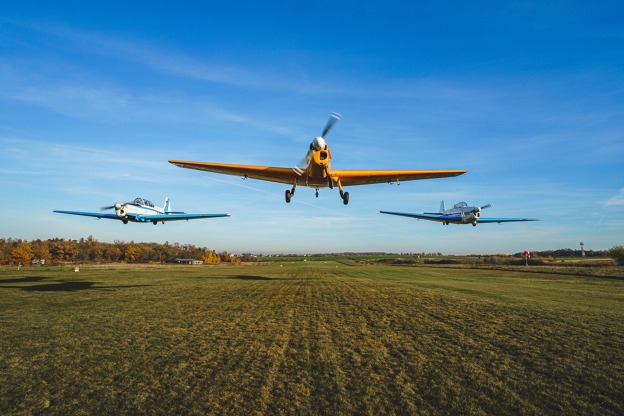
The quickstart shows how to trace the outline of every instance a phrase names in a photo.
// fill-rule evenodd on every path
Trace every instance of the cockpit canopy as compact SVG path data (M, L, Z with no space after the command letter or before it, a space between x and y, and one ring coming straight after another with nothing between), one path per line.
M465 202L458 202L460 203L456 203L453 207L454 208L463 208L468 207L467 203Z
M141 198L135 198L134 203L134 204L139 205L147 206L150 207L154 207L154 205L151 201Z

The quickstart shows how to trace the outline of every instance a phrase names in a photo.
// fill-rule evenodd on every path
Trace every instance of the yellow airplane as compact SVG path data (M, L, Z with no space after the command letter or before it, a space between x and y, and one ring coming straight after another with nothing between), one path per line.
M318 197L319 188L326 187L333 189L335 183L337 185L344 204L347 205L349 201L349 193L343 191L343 186L348 186L383 183L391 183L404 181L458 176L466 172L466 170L339 170L330 168L331 153L325 141L326 136L341 116L336 113L332 113L321 135L312 141L307 154L298 165L292 168L233 164L206 162L199 162L176 160L169 160L169 162L179 167L206 171L215 173L239 176L245 179L250 178L293 185L291 190L286 190L285 195L286 202L289 203L298 185L316 188L316 197Z

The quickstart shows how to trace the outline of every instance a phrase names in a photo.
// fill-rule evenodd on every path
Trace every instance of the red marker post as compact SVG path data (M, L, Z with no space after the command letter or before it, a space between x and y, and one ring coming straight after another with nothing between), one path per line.
M528 266L528 261L530 258L530 253L529 251L525 251L524 253L525 261L525 265Z

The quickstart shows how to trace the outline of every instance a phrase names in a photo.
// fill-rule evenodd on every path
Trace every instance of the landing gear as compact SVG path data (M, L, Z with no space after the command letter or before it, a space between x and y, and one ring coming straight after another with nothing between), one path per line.
M296 183L296 181L293 185L292 189L290 191L288 190L285 191L285 199L287 203L290 203L292 197L295 193Z
M347 205L349 201L349 193L347 192L343 192L343 191L340 180L339 178L337 182L339 190L341 199L342 198L344 206L345 205Z
M348 204L349 200L349 193L347 192L340 191L340 195L343 200L343 204L346 205Z
M349 201L349 192L343 192L342 187L339 180L338 180L337 184L339 188L340 194L341 199L343 200L343 205L347 205ZM294 183L292 189L285 191L285 199L287 203L291 203L290 202L295 193L296 183ZM329 175L327 176L328 182L328 186L333 190L333 179ZM318 186L315 190L315 195L317 199L319 195L319 189Z

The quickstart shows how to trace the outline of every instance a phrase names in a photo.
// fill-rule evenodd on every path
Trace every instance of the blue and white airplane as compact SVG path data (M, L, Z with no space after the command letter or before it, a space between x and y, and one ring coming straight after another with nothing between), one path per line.
M227 217L231 214L189 214L182 212L172 212L168 197L165 200L164 207L155 206L151 201L141 198L135 198L132 202L116 203L111 206L103 207L102 210L115 209L115 214L74 211L53 210L57 213L86 216L91 217L119 220L126 224L130 221L133 222L141 222L146 223L151 222L155 225L159 222L182 220L222 217Z
M432 221L442 222L444 226L451 223L456 224L471 224L475 226L479 223L496 223L511 222L540 221L537 219L515 218L481 218L481 210L493 206L492 204L487 204L483 206L468 206L466 202L459 202L449 209L445 209L444 201L442 201L439 212L435 213L426 213L420 214L396 212L380 211L380 213L414 218Z

